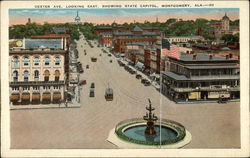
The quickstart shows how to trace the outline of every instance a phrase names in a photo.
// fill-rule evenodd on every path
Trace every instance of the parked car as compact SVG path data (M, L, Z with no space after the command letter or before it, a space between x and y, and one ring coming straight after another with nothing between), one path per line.
M110 60L110 63L112 63L112 60Z
M86 65L86 69L89 69L89 65Z
M95 85L92 81L90 88L95 88Z
M220 97L218 101L218 103L227 103L228 99L229 98Z
M150 81L146 80L144 83L144 86L150 86L151 85Z
M89 97L95 97L94 89L90 89Z
M109 54L107 55L110 57L113 55Z
M136 77L137 79L141 79L143 77L139 74L137 74Z
M148 80L143 78L141 79L141 83L143 83L143 84Z
M84 85L86 84L86 80L80 80L79 83L80 87L82 85Z

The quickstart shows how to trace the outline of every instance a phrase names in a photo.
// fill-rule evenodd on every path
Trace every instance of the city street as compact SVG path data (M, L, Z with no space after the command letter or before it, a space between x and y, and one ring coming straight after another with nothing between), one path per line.
M142 118L146 113L145 106L148 106L148 98L150 98L153 106L156 108L155 113L156 116L176 121L184 125L192 135L192 142L183 148L240 148L240 102L229 102L225 104L210 103L200 104L176 104L160 94L153 86L144 86L135 76L124 70L124 67L120 67L117 62L117 58L112 55L111 57L101 51L101 46L100 48L92 41L94 48L90 47L85 40L81 39L77 42L77 46L79 53L79 60L82 64L85 72L81 74L80 78L87 81L87 84L82 86L80 101L81 103L81 108L65 108L41 109L11 110L11 148L105 148L118 148L106 140L111 129L115 127L117 123L124 120L134 118ZM114 101L105 101L105 89L109 87L114 90ZM89 97L90 88L91 82L95 83L95 97ZM91 57L96 57L98 62L91 62ZM86 69L86 65L89 65L89 69ZM84 55L85 48L87 55ZM110 63L111 58L113 62Z

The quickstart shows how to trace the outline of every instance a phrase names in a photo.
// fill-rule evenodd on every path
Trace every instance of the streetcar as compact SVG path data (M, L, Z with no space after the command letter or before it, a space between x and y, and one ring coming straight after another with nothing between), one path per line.
M109 88L107 88L105 92L105 97L106 101L112 101L113 99L113 89Z

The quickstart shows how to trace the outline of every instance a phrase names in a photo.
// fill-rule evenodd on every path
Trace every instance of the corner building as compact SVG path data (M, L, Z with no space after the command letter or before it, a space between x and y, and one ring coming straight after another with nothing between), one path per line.
M175 102L190 101L200 100L198 101L218 100L219 98L236 99L240 99L240 85L239 64L239 60L231 58L231 56L227 54L226 58L222 57L205 54L186 54L182 53L179 59L168 57L166 59L166 72L162 72L162 84L161 86L163 94Z
M9 76L10 86L9 91L11 104L16 105L39 104L43 104L60 103L64 101L65 97L65 72L64 67L65 55L67 51L63 49L63 45L62 40L58 39L56 40L46 39L40 40L34 39L30 39L24 42L24 49L14 49L10 50L9 55ZM36 46L39 48L34 48L31 46Z

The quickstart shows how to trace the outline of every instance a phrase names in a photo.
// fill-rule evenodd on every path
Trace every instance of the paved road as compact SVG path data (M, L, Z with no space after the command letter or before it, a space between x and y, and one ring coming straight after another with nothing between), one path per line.
M152 86L145 87L136 79L134 75L129 74L124 68L119 66L114 56L110 57L106 54L102 53L99 47L90 48L82 38L78 42L79 57L85 72L81 75L81 79L87 79L87 85L82 86L81 97L81 108L55 109L15 110L11 111L11 147L14 148L118 148L106 140L109 132L119 122L126 119L142 117L146 113L145 106L148 105L147 98L150 98L153 105L156 109L155 114L164 118L171 119L181 123L191 132L193 138L190 144L183 148L232 148L240 146L240 114L240 107L239 103L216 104L215 103L205 104L176 104L170 101L165 97L160 95ZM114 100L110 102L105 101L104 94L105 90L108 86L114 90ZM95 97L90 99L89 95L90 87L91 82L95 82ZM98 57L97 62L91 62L90 57ZM83 52L85 48L87 52L86 57ZM89 64L90 68L86 70L85 66ZM112 59L112 64L108 61Z

